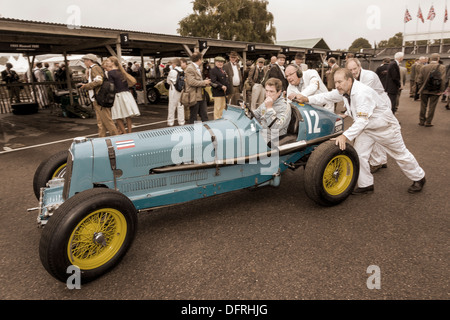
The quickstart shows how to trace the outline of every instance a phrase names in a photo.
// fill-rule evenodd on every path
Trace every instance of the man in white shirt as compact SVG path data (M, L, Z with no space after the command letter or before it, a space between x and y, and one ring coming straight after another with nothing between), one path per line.
M406 147L402 138L400 126L389 105L375 90L354 79L350 70L343 68L336 71L335 78L336 90L309 97L299 97L300 102L309 102L313 104L322 104L330 101L335 102L343 101L347 110L343 117L349 116L353 118L354 122L343 134L334 139L341 150L344 150L348 141L354 141L354 147L359 156L360 168L358 186L352 194L362 194L374 192L374 181L368 161L374 144L379 143L391 157L395 159L400 168L407 177L414 182L409 188L407 192L412 193L420 192L426 182L424 170L419 165L416 159Z
M379 77L376 73L370 70L366 70L362 68L361 63L357 58L349 58L346 63L346 67L352 72L354 79L355 79L368 86L375 90L383 99L391 107L391 101L387 93L386 93ZM373 148L369 161L371 168L371 173L375 173L381 168L387 168L387 156L386 152L380 145L376 143Z
M312 69L307 70L302 72L299 66L290 64L286 69L286 77L289 83L287 90L287 96L289 100L293 100L300 95L308 97L320 93L324 93L328 91L325 85L322 81L319 75L316 70ZM334 103L327 103L319 105L330 111L334 113Z
M169 91L168 116L167 121L168 126L173 126L175 121L175 112L177 112L178 120L178 125L184 125L185 123L184 106L180 104L181 95L181 91L177 91L175 88L176 81L179 73L184 76L184 72L181 67L181 63L180 59L176 58L172 60L172 66L171 70L168 75L167 82L170 86Z

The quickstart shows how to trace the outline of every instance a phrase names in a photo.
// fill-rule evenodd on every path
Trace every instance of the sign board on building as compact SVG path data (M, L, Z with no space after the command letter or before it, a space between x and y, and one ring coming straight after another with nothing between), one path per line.
M18 52L22 53L29 52L47 52L47 53L51 52L51 50L50 45L42 44L36 44L16 43L0 43L0 52Z

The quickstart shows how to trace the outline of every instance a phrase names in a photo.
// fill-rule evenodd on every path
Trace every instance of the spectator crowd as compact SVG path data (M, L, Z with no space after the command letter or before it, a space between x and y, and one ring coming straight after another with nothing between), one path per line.
M220 119L227 105L238 105L242 102L246 102L251 112L265 129L277 131L281 135L285 134L291 118L290 101L305 102L333 113L337 113L337 104L341 102L344 107L342 117L352 117L353 123L342 135L335 139L338 146L344 150L347 143L352 142L360 157L361 166L356 195L373 192L373 174L382 168L387 168L387 154L395 159L405 175L414 182L408 191L412 193L421 191L425 182L425 173L403 142L400 131L400 124L396 117L399 107L400 96L406 86L407 70L402 64L405 55L401 52L396 53L392 59L386 57L375 72L363 69L360 60L349 53L340 67L334 56L328 59L326 76L323 80L316 70L308 67L303 54L299 53L288 63L286 55L280 53L267 61L262 57L242 65L238 52L231 51L227 59L222 56L214 57L214 66L203 60L202 53L196 52L190 57L190 62L183 58L175 58L166 66L155 66L149 63L143 68L137 63L130 62L124 66L116 57L109 57L100 65L96 56L90 53L82 58L85 64L87 82L80 87L88 92L96 114L100 137L132 132L132 118L140 115L136 99L136 83L143 78L157 77L163 73L169 93L167 125L171 126L208 120L207 101L214 100L214 119ZM427 57L417 58L411 68L409 83L409 97L414 101L420 101L419 126L432 127L435 111L439 101L446 102L445 107L449 111L450 80L450 66L442 63L440 54L434 53ZM28 75L36 82L64 81L71 77L64 64L56 65L50 71L48 63L43 64L38 62ZM104 81L112 81L115 85L115 101L111 109L100 105L96 97ZM1 73L2 79L6 84L19 82L19 78L12 65L7 63L6 69ZM16 85L8 88L11 102L20 103L21 97ZM42 101L52 102L52 92L44 90L40 92Z

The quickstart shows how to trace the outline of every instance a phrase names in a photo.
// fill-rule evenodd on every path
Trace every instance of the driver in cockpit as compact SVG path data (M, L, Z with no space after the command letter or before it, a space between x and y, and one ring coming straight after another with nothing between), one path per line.
M277 133L280 136L287 134L287 130L291 119L291 108L282 94L282 83L279 79L273 78L269 78L266 82L265 86L266 94L266 99L254 112L255 118L259 121L263 128L269 130L271 138L270 140L273 140L273 135Z

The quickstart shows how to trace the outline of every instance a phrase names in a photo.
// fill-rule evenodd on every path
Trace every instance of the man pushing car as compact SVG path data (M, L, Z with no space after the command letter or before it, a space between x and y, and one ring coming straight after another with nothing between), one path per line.
M308 102L314 105L322 105L329 102L338 102L343 101L347 110L343 117L349 116L353 118L354 122L343 134L334 139L341 150L345 150L346 142L353 141L360 160L360 170L357 187L352 194L362 194L374 191L374 180L370 171L369 158L375 143L380 144L397 163L407 177L414 182L407 191L413 193L420 192L426 182L424 170L419 165L416 159L406 147L401 134L401 129L398 121L390 109L388 103L378 95L376 91L354 79L350 70L343 68L336 71L334 77L336 89L329 92L307 97L302 96L297 99L301 102Z

